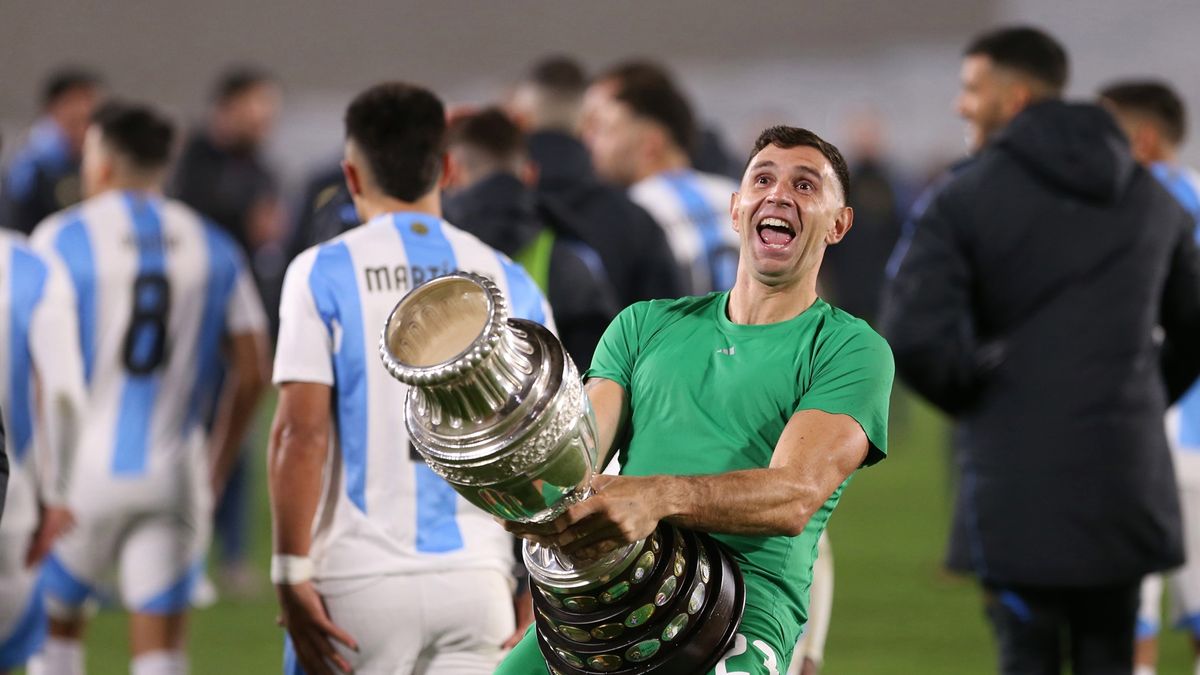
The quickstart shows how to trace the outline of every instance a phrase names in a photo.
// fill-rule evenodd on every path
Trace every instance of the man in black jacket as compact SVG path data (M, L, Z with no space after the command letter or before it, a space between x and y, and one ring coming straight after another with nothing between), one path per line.
M662 229L645 210L635 204L618 188L601 183L595 176L588 151L578 139L582 102L587 83L582 68L566 57L553 57L538 63L517 87L508 109L527 133L528 153L538 172L535 190L541 203L552 210L573 214L578 236L596 251L602 261L621 308L641 300L679 297L685 293L684 280Z
M1162 419L1169 400L1182 394L1200 371L1200 264L1189 216L1133 158L1117 125L1102 108L1058 101L1067 70L1065 53L1054 39L1034 29L1014 28L982 35L965 52L961 108L971 109L972 138L981 148L976 160L939 193L921 219L891 287L882 323L901 373L910 386L957 419L965 442L960 455L962 484L955 515L964 523L969 566L985 586L988 614L1000 646L1002 673L1057 673L1068 654L1076 674L1130 673L1139 582L1146 573L1175 567L1183 561L1179 507Z
M561 340L581 371L587 368L599 339L618 309L600 257L573 233L578 230L561 214L550 214L540 207L532 190L521 180L532 182L532 172L525 161L524 140L518 128L499 109L491 108L460 118L451 124L448 140L449 172L448 195L442 204L447 220L521 263L548 298Z

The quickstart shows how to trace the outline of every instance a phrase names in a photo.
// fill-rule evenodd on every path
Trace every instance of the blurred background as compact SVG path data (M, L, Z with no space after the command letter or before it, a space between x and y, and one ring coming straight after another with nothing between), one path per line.
M275 75L284 90L281 114L264 150L289 206L297 206L306 180L340 156L342 111L353 94L382 79L401 79L429 85L452 105L497 102L534 61L549 54L568 54L595 71L629 57L649 57L669 66L690 95L699 117L722 136L732 155L740 160L761 128L780 121L810 128L842 146L852 162L868 151L882 154L909 195L965 151L962 124L953 111L962 48L975 33L1004 23L1032 23L1048 30L1065 44L1071 57L1070 97L1092 99L1099 85L1121 77L1152 76L1172 82L1189 105L1191 127L1200 123L1200 51L1195 38L1200 6L1195 0L1153 0L1134 4L1117 0L940 0L740 3L694 0L575 2L542 0L406 2L371 0L343 3L213 0L203 3L131 0L115 3L1 0L0 13L0 133L6 138L0 164L8 164L37 113L43 78L60 64L82 65L100 74L112 94L159 103L189 127L202 123L213 81L230 64L253 64ZM824 672L835 675L984 673L994 670L994 655L974 585L940 570L952 494L944 420L897 390L890 460L857 476L831 523L836 563L835 603ZM265 575L270 547L262 454L273 400L265 402L253 449L251 561L262 576L195 614L190 646L195 674L279 672L282 633L274 624L276 605ZM125 618L107 611L92 628L87 642L91 673L126 672ZM1182 636L1164 638L1160 673L1186 672ZM1200 164L1200 143L1191 142L1181 156L1186 164Z

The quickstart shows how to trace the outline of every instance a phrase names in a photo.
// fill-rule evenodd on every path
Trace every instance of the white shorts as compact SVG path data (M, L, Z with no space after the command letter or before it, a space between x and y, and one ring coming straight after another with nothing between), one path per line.
M38 576L36 568L31 570L24 567L24 558L31 534L0 534L0 671L13 670L23 665L41 646L46 634L46 620L45 611L38 588Z
M1178 450L1173 453L1182 511L1186 562L1184 566L1165 575L1166 584L1171 603L1170 618L1171 624L1187 630L1194 636L1200 639L1200 449ZM1161 601L1162 578L1153 575L1143 583L1142 605L1139 614L1138 637L1149 637L1157 633Z
M504 654L500 646L516 630L512 598L513 584L508 576L493 570L467 570L441 573L401 575L319 582L318 587L333 622L358 642L359 652L352 652L334 642L358 675L492 675ZM284 675L302 675L289 639L285 646Z
M202 574L204 558L211 531L208 510L198 507L162 512L112 512L96 517L77 516L77 525L57 542L43 569L47 606L51 616L66 619L80 616L91 600L106 596L115 568L122 605L129 611L150 614L173 614L186 610L196 583Z

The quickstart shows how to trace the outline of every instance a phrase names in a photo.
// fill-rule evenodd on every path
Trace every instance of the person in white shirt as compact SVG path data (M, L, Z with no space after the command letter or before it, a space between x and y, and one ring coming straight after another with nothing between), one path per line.
M356 209L365 224L299 255L288 268L282 293L279 336L273 378L280 391L269 447L269 475L274 535L272 571L288 636L283 657L286 674L367 673L492 673L506 645L514 644L533 617L527 594L514 615L512 539L492 518L463 499L411 450L402 409L408 388L388 375L378 356L379 336L391 310L406 292L432 279L462 269L495 280L509 302L513 316L554 326L548 305L532 279L515 262L441 219L440 187L446 176L444 106L430 91L400 83L384 83L362 92L347 108L344 176Z
M150 107L112 102L97 112L85 138L82 174L86 201L52 216L35 228L34 249L62 261L72 282L87 395L79 432L87 447L76 454L68 500L78 525L58 541L42 570L50 622L50 639L30 669L34 674L73 675L83 672L82 635L89 607L110 570L117 567L120 600L129 612L133 675L171 675L188 672L184 644L186 613L193 588L202 568L213 496L219 494L266 381L266 321L246 266L233 240L185 206L162 196L174 126Z

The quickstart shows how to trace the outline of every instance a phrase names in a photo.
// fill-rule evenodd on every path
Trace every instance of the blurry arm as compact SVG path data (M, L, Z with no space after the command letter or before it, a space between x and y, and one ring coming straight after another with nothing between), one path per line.
M226 373L210 438L210 486L215 497L219 497L233 468L243 440L254 418L257 404L268 382L267 335L260 331L228 335L226 342Z
M268 451L268 481L272 515L274 553L307 557L311 541L311 530L321 494L324 468L329 450L331 423L331 387L321 384L289 382L281 385L276 413L271 427Z
M1162 370L1169 400L1174 402L1190 388L1200 372L1200 254L1192 234L1194 223L1184 214L1172 231L1176 241L1161 300L1160 319L1164 334L1162 352Z

